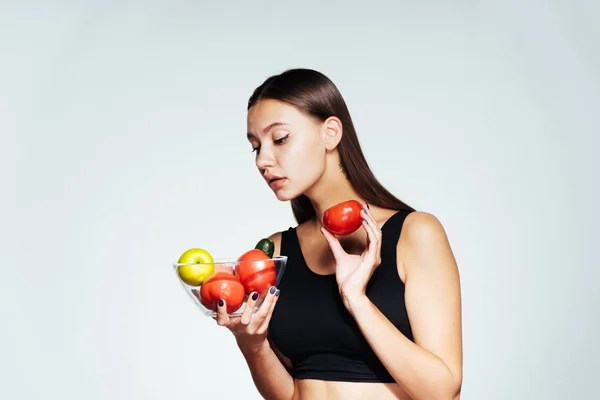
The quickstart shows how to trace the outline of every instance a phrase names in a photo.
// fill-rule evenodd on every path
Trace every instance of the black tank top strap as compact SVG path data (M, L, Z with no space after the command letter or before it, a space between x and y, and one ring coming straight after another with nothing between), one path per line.
M381 229L382 231L382 238L381 251L382 257L396 261L396 252L397 246L405 219L413 211L401 210L391 216L383 225Z
M280 287L297 282L298 278L298 274L301 269L303 257L297 236L296 230L294 227L290 227L286 230L282 231L282 234L280 246L280 255L289 257L288 258L287 264L280 282Z
M381 229L382 231L382 235L391 243L397 244L401 233L402 227L406 218L412 211L404 210L400 210L393 214L383 225Z
M280 247L280 255L282 255L289 256L290 249L293 245L293 241L289 239L292 233L292 229L291 227L281 232L282 233Z
M294 227L290 227L286 230L282 231L282 234L280 248L280 255L284 255L294 259L301 258L302 253L297 235L296 228Z

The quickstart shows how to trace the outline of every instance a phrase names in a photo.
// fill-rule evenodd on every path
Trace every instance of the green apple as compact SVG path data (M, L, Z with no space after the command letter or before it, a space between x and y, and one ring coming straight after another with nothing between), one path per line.
M214 273L215 269L214 260L211 254L207 250L200 248L192 248L185 251L180 257L178 261L178 273L183 282L191 286L200 286L209 277Z

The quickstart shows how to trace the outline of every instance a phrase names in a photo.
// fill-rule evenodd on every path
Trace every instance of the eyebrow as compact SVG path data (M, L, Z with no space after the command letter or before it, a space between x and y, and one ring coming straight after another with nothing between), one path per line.
M285 126L289 125L289 124L281 122L273 122L263 129L262 132L265 133L269 131L275 127L280 126ZM248 139L249 138L256 138L256 137L253 133L249 132L247 134Z

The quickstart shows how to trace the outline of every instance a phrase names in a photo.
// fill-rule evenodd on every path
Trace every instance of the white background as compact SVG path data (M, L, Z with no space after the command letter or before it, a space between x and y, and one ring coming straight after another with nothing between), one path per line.
M347 100L369 162L377 176L393 193L418 208L435 214L445 225L461 268L464 309L464 399L589 399L596 393L599 364L598 221L600 68L598 6L589 1L472 1L370 2L314 1L288 2L100 1L4 2L0 8L0 129L2 133L2 254L0 354L1 399L122 399L259 398L231 335L198 311L177 282L170 265L187 247L205 247L218 256L235 256L262 237L295 224L288 203L279 203L257 174L245 135L245 104L253 89L270 75L291 67L317 68L334 80Z

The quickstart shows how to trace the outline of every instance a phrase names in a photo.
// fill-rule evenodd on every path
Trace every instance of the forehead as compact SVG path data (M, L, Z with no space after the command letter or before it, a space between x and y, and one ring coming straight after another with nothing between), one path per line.
M262 135L264 130L273 124L278 123L293 125L307 122L308 118L292 105L276 100L266 99L258 102L248 111L247 122L248 132L258 136Z

